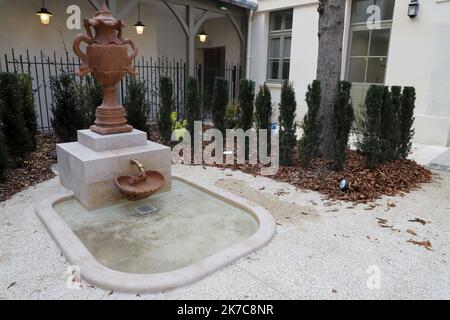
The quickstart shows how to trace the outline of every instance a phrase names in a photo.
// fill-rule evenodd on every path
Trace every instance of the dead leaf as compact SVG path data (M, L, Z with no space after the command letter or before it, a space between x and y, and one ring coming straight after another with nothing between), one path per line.
M277 191L273 194L276 196L283 196L290 193L285 191L281 189Z
M418 218L416 218L412 220L407 220L410 222L421 223L419 224L425 225L428 223L422 219Z
M27 188L36 184L53 178L55 175L51 168L56 162L56 160L48 157L48 153L54 153L56 149L56 144L58 141L55 135L51 133L40 133L36 136L37 140L37 145L36 150L27 155L24 160L22 165L6 172L4 181L0 183L0 202L7 200L15 194Z
M421 241L415 241L411 239L412 240L408 240L407 242L412 243L412 244L425 247L427 250L432 251L432 245L430 241L428 240L420 242Z
M408 230L406 232L415 236L417 236L417 234L414 230L410 229L406 229Z
M378 217L376 218L378 221L378 223L380 227L385 228L393 228L393 226L386 224L389 222L385 219L379 218Z
M396 207L396 203L393 202L389 200L387 202L387 206L391 208L392 208Z

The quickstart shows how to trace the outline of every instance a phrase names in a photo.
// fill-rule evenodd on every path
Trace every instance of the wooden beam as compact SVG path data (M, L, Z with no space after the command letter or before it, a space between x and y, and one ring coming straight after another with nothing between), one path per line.
M188 37L189 35L189 28L185 21L176 10L172 3L169 2L164 0L163 2L174 15L182 27L183 31L184 31L186 36Z
M94 9L98 11L100 9L101 5L97 0L88 0L88 1Z
M188 76L195 76L195 35L193 32L195 27L195 23L194 8L187 4L186 9L186 25L188 26L188 30L186 40L186 57L188 69Z
M199 19L196 23L194 27L191 31L194 36L195 37L198 33L200 29L203 24L207 19L212 17L213 15L210 11L206 11Z
M241 45L244 45L245 43L245 38L240 26L239 25L236 20L232 15L228 14L227 15L228 19L230 20L233 26L238 34L239 37L241 42Z
M138 1L136 0L129 0L125 6L118 12L117 17L119 19L123 19L130 13L133 8L137 6ZM141 5L143 4L142 2Z
M187 74L190 76L195 76L195 40L198 33L204 22L209 18L213 17L213 13L219 13L227 17L231 22L239 37L241 45L241 51L245 50L245 40L244 33L241 28L232 12L225 13L217 9L217 6L213 6L210 2L194 0L161 0L173 14L181 25L186 37L186 62L188 70ZM185 18L183 18L179 12L175 9L175 4L185 6L186 10ZM195 22L194 10L196 9L203 10L204 12L197 22ZM237 16L241 18L243 17L242 13L244 13L244 18L246 13L245 9L241 10L237 10Z
M233 14L234 16L238 16L243 17L247 15L247 9L231 5L228 6L228 12L225 12L218 9L217 2L209 0L159 0L161 1L170 3L176 5L186 6L188 5L196 9L202 10L206 10L211 12L224 15L229 14Z
M117 4L116 0L106 0L106 3L113 16L116 17L118 12L117 11Z

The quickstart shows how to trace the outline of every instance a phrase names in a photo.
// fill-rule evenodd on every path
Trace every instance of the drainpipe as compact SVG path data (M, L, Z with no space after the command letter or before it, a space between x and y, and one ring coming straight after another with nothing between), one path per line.
M252 31L252 23L254 12L253 8L252 10L251 8L248 19L247 38L247 48L246 67L246 79L249 79L250 77L251 56L252 52L251 51Z

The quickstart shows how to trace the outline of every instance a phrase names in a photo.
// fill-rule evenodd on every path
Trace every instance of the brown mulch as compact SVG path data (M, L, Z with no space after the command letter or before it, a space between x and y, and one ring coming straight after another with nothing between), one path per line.
M411 239L406 242L411 243L418 246L421 246L430 251L434 251L432 249L432 244L429 240L423 241L416 241Z
M364 165L364 157L355 151L349 151L343 171L337 172L331 170L331 161L320 159L313 160L312 165L307 170L299 166L287 167L280 167L276 175L268 177L274 180L291 184L301 190L310 190L319 192L332 201L341 200L356 203L370 203L384 195L391 196L402 195L420 187L422 183L430 182L434 176L430 171L413 161L409 160L400 160L381 165L375 170L366 169ZM55 177L50 167L57 162L48 155L54 151L57 141L54 135L50 133L44 133L37 136L38 143L37 150L26 158L22 167L11 170L7 175L4 183L0 183L0 202L8 199L16 193L36 184ZM241 171L255 176L260 175L261 165L214 165L215 167L224 168ZM160 135L156 125L151 125L149 139L160 143ZM351 183L348 191L339 190L339 184L342 179L347 179ZM204 146L210 143L205 141ZM204 130L209 128L205 126Z
M9 199L15 194L29 187L52 178L55 176L51 169L52 165L57 162L48 155L56 151L55 147L57 140L53 134L49 133L42 133L37 135L37 146L36 150L28 155L21 167L10 170L6 175L4 182L0 184L0 202Z
M403 196L411 191L419 188L421 184L431 182L433 175L428 169L411 160L399 160L381 165L374 170L366 169L364 162L364 157L356 151L348 150L344 169L339 172L331 170L331 161L320 159L313 160L309 168L305 169L298 165L291 167L280 167L276 175L268 177L274 180L291 184L301 190L309 190L316 191L324 195L328 200L335 201L341 200L357 204L360 203L364 204L373 202L383 196ZM255 176L260 175L261 165L240 165L236 164L232 165L211 165L224 169L238 170ZM161 144L158 126L154 124L150 130L150 139ZM342 179L347 179L350 183L349 191L340 191L339 184ZM299 163L296 147L294 151L294 162ZM388 201L388 208L397 206L393 203ZM204 125L203 133L212 126ZM203 141L203 148L211 142Z
M320 159L314 160L310 168L306 169L299 166L289 167L281 167L276 175L269 177L274 180L288 183L302 190L309 190L316 191L324 195L330 200L334 201L341 200L356 203L365 203L372 202L384 195L390 196L403 195L415 189L419 188L420 184L432 181L432 173L427 169L413 161L409 160L399 160L381 165L377 169L373 170L366 169L364 165L364 157L355 151L348 151L348 156L344 169L340 172L336 172L331 169L331 162L326 160ZM260 175L260 165L216 165L219 167L242 171L249 174ZM339 184L342 179L347 179L350 183L350 187L348 191L340 191Z

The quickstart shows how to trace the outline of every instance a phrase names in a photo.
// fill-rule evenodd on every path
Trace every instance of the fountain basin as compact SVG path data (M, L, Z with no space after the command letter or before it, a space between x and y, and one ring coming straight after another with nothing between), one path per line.
M146 171L142 177L136 176L122 176L115 179L116 184L119 189L124 196L130 201L137 201L145 199L149 197L157 192L163 188L165 184L164 176L160 173L156 171ZM133 184L130 184L130 181L135 181L133 180L137 180L137 182Z
M172 191L156 195L138 202L120 201L108 207L92 211L88 211L78 203L70 192L57 196L42 203L35 211L71 263L80 267L82 278L89 283L108 290L133 293L154 293L168 290L187 285L199 280L236 260L245 256L267 244L275 234L276 227L273 217L263 208L247 200L217 188L178 177L172 177ZM155 206L159 211L142 216L135 209L144 206Z

